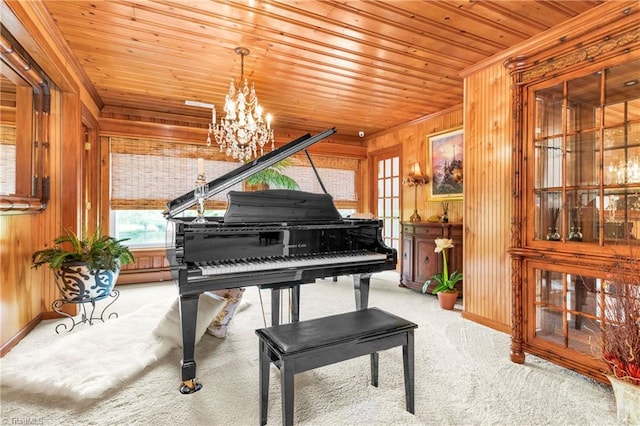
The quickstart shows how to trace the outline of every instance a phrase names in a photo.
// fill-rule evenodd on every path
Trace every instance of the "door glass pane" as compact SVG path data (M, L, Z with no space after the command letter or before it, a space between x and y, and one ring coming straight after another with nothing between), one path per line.
M538 225L537 228L540 232L535 237L539 239L545 239L551 241L560 241L563 234L562 209L562 193L559 191L540 191L537 203L539 207L536 211L537 216L536 221Z
M375 203L376 209L374 213L377 217L383 221L382 230L382 237L385 244L393 248L399 249L399 237L400 231L399 227L400 207L399 201L400 197L400 162L398 156L389 156L385 158L376 158L377 169L377 191Z
M604 191L604 234L605 240L610 242L621 241L637 244L640 237L640 198L640 187L630 187L623 189L608 189Z
M568 192L566 201L567 211L565 228L567 241L582 242L598 242L598 238L599 234L598 229L599 224L598 215L599 210L597 205L598 199L598 190L574 190Z
M562 138L559 137L550 139L543 139L536 142L535 149L536 167L534 179L536 188L545 188L558 187L562 186L562 160L563 156L562 145Z
M536 102L535 121L535 138L538 139L560 134L562 133L562 110L563 88L562 84L537 91L535 95Z
M399 157L392 157L391 159L392 167L391 172L391 176L399 176L400 174L400 168L399 161Z
M567 274L566 278L567 290L567 311L566 315L567 325L567 346L572 349L585 354L591 354L594 344L594 339L598 339L600 328L600 320L599 316L602 310L599 308L600 286L601 280L594 277Z
M567 133L571 133L595 128L596 124L596 115L600 110L600 99L601 73L598 72L567 81Z
M566 162L566 186L574 186L597 185L599 181L600 151L597 149L596 132L586 132L567 137Z
M640 79L639 75L640 65L640 59L636 60L612 67L606 70L605 95L605 119L604 125L608 127L640 118Z
M640 143L636 144L630 144L626 142L630 140L640 139L640 122L633 125L616 127L605 130L604 181L604 185L620 185L628 183L636 183L640 182Z
M536 336L549 340L562 343L564 341L563 324L563 309L564 305L562 273L549 271L536 270Z
M570 348L584 354L592 354L594 342L600 341L600 325L603 313L601 299L601 292L602 280L596 277L545 270L535 269L536 289L535 309L536 321L535 333L536 337L553 343L562 347Z

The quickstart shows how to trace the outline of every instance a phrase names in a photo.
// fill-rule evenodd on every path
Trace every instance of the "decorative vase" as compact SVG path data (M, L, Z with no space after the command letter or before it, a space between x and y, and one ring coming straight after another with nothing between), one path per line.
M569 232L568 240L573 241L582 241L583 239L583 234L580 227L572 226L570 233Z
M640 386L632 384L613 376L607 376L610 382L614 393L616 403L617 415L619 421L626 425L636 425L640 424Z
M437 293L439 304L441 308L447 310L451 310L454 308L456 301L458 297L458 291L443 291Z
M551 241L559 241L561 240L561 236L556 227L548 227L548 232L546 236L546 240Z
M116 271L104 270L90 271L84 262L71 262L63 265L60 269L54 271L56 284L64 301L71 303L82 303L92 301L98 301L108 297L111 293L119 275L119 267Z

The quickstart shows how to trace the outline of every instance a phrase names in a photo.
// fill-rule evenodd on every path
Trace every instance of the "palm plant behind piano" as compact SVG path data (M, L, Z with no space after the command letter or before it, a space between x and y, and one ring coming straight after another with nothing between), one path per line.
M245 181L248 186L257 189L255 190L280 188L281 189L298 190L299 186L294 179L284 174L286 168L293 165L293 160L289 158L285 158L285 159L264 170L256 173L250 177Z

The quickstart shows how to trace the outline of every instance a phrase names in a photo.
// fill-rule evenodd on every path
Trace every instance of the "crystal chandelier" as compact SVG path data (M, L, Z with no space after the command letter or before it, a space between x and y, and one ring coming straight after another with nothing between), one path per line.
M262 156L264 145L270 142L272 150L274 146L274 133L270 126L271 114L266 114L266 123L262 116L262 107L259 105L253 82L249 85L248 80L244 78L244 57L249 55L250 51L246 48L238 47L233 50L241 56L241 76L236 89L236 83L232 78L229 91L225 99L224 111L227 115L216 124L215 105L212 109L212 121L209 125L207 141L207 146L211 145L212 134L221 151L242 162L257 157L258 148Z

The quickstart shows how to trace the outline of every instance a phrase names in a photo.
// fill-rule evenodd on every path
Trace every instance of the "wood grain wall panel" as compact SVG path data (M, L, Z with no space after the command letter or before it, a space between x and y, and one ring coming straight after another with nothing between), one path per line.
M465 118L464 218L465 230L464 257L464 312L462 316L506 332L510 331L511 313L510 264L508 250L510 245L511 163L510 77L502 64L495 64L466 77Z
M24 215L0 216L1 245L0 250L0 270L2 274L2 279L0 283L0 298L2 309L0 309L1 337L3 342L9 339L18 332L32 319L40 313L40 303L37 297L41 294L40 289L29 276L38 275L31 270L27 260L33 243L33 233L30 224L30 217Z
M406 125L373 135L367 139L368 154L395 146L400 145L402 153L401 163L403 172L409 170L412 163L419 161L422 172L430 176L431 172L428 165L429 148L427 138L430 134L439 133L451 129L461 127L463 122L463 108L461 106L422 118ZM430 188L429 184L418 186L416 195L418 211L423 221L435 214L441 215L442 211L441 201L429 200ZM402 186L402 221L408 221L414 210L414 187ZM449 220L458 222L463 219L462 201L449 201ZM369 203L374 201L369 199Z
M50 147L47 160L51 185L50 201L44 212L35 214L0 216L1 231L0 246L0 267L2 279L0 283L0 301L2 308L0 312L0 355L6 353L12 345L12 340L27 333L50 307L51 303L58 294L52 273L46 266L37 270L31 268L31 254L35 251L49 245L55 236L59 235L60 207L62 203L61 190L58 184L61 167L59 159L63 150L57 131L49 131ZM53 129L59 126L61 121L59 115L53 113L49 122ZM51 91L51 105L61 102L59 92Z

